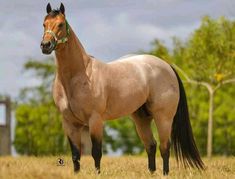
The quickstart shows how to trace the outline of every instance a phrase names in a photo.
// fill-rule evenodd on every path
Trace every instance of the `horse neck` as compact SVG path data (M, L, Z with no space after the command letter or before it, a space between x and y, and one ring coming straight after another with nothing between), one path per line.
M64 47L55 51L56 56L57 74L61 81L68 81L78 74L81 76L86 76L86 71L90 61L90 58L86 53L83 47L80 42L70 27L70 34L68 38L68 42L65 44L60 44L64 46Z

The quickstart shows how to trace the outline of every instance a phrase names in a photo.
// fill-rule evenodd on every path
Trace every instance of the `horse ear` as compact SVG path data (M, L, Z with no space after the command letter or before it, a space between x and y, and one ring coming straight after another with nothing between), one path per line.
M64 14L65 12L65 8L63 4L64 3L61 3L60 8L61 13Z
M50 3L48 3L46 9L48 14L52 11Z

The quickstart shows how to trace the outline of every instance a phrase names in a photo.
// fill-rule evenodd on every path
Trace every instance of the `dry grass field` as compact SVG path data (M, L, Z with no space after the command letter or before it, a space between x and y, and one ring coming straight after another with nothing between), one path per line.
M128 156L118 157L108 157L104 156L102 160L102 170L100 175L97 175L94 170L93 161L91 157L82 157L81 162L81 173L74 175L72 169L72 163L69 156L60 157L64 159L64 166L57 166L57 157L51 156L53 157L39 157L41 158L33 157L0 157L0 179L9 179L7 178L16 179L25 179L29 178L36 179L68 179L78 178L85 179L94 178L103 179L110 178L114 179L117 178L125 179L123 178L137 179L144 178L142 179L151 178L181 178L185 179L190 178L199 178L214 179L216 178L221 179L228 178L230 179L235 178L235 157L226 158L220 157L216 157L210 160L206 159L203 159L207 167L206 171L202 172L195 170L184 169L177 166L175 160L171 158L170 164L170 173L168 177L164 177L162 174L162 167L161 160L158 156L157 161L157 171L152 175L148 172L147 167L147 158L145 157Z

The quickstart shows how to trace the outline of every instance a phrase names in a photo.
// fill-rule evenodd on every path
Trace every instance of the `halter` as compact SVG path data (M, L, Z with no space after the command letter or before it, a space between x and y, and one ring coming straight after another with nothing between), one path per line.
M53 45L56 47L58 44L65 43L68 41L68 37L70 34L69 24L68 23L66 19L66 36L60 39L58 39L55 33L51 30L46 30L44 34L45 35L47 33L51 34L54 38L55 40L55 42L53 42Z

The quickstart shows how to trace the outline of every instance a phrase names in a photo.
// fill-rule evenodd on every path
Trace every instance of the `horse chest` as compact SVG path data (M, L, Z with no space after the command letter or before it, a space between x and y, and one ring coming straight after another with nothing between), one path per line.
M84 89L80 89L74 88L75 89L68 94L67 95L62 85L58 83L59 84L54 84L53 95L55 103L62 115L67 118L74 118L74 117L80 120L85 122L89 116L89 114L91 110L90 106L91 106L90 102L92 101L87 93L88 92Z

